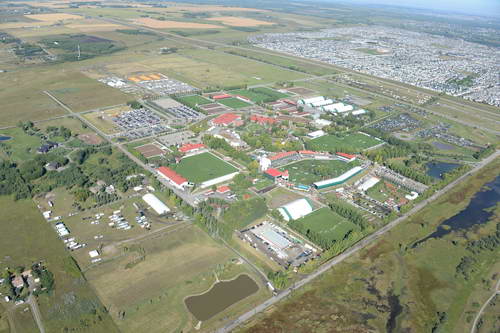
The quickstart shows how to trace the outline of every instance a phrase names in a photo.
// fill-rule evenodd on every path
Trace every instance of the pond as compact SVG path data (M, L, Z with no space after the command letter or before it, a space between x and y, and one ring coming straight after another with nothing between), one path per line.
M451 171L456 168L460 166L460 164L454 163L443 162L435 161L431 161L433 162L429 162L426 164L427 170L427 175L437 179L442 179L444 174Z
M245 274L241 274L235 279L228 281L221 281L214 284L209 290L202 294L188 297L185 299L185 303L188 309L195 317L198 321L206 321L227 308L241 300L253 294L258 291L259 287L255 281L252 278Z
M13 138L9 136L0 135L0 142L4 141L8 141L9 140Z
M431 238L440 238L450 233L455 230L467 229L475 225L486 223L493 216L493 212L489 209L496 206L500 199L500 176L497 176L496 179L484 185L473 197L467 207L455 215L442 222L434 232L413 244L413 248Z

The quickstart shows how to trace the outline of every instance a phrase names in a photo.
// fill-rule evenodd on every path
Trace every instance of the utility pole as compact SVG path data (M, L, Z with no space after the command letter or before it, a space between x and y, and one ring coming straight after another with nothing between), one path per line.
M80 60L81 54L80 49L80 45L79 43L77 47L78 51L77 59Z

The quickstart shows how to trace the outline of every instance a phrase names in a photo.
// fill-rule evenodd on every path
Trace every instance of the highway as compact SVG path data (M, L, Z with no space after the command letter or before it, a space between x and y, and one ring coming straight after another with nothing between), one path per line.
M404 221L409 217L419 211L438 198L452 189L458 184L474 173L478 172L482 168L496 158L500 156L500 150L497 151L477 164L475 167L440 190L436 192L430 197L422 201L406 213L360 241L344 252L321 266L314 272L294 284L294 286L283 291L267 300L216 331L218 333L223 333L230 332L237 327L250 319L257 314L265 310L290 295L292 291L301 287L310 282L330 269L344 261L368 246L373 244L385 234Z

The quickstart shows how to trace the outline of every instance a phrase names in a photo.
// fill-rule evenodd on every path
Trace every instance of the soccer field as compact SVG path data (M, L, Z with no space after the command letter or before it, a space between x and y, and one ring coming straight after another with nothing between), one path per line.
M211 100L210 102L210 100L198 95L192 95L188 96L184 96L180 97L179 98L180 101L188 106L192 107L198 105L203 105L213 103Z
M354 167L361 164L357 161L358 160L348 163L338 160L313 160L307 159L283 166L279 170L281 171L288 170L290 176L289 180L297 184L309 185L315 182L339 176Z
M260 102L269 102L274 101L280 98L288 97L289 95L268 88L260 87L262 88L244 89L235 90L228 92L234 95L240 95L245 97L257 103Z
M200 183L238 171L238 169L208 152L184 158L173 168L173 169L192 183Z
M218 101L219 103L227 106L234 109L237 109L245 107L252 105L248 103L236 98L227 98Z
M341 138L331 135L326 135L308 142L308 148L312 150L325 151L339 151L346 150L359 152L363 150L377 145L383 142L382 141L373 137L358 133L353 133Z
M358 228L353 223L342 217L328 208L324 207L315 211L312 213L300 219L293 221L289 224L292 228L303 234L307 237L307 231L315 233L322 239L326 241L334 240L337 241L342 240L347 233L352 230L356 230Z

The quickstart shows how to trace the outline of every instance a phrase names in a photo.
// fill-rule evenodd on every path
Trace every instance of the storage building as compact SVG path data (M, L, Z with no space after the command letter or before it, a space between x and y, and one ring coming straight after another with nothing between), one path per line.
M154 194L149 193L145 195L141 198L158 214L161 215L170 212L170 210L162 201L157 198Z
M295 220L305 216L309 214L313 211L313 206L306 198L302 198L289 203L277 209L286 221Z
M341 176L330 179L325 180L313 183L314 187L317 189L321 189L341 184L345 182L362 171L364 169L359 166L357 166L342 174Z

